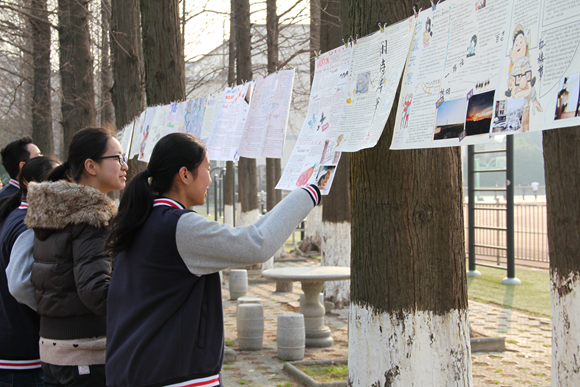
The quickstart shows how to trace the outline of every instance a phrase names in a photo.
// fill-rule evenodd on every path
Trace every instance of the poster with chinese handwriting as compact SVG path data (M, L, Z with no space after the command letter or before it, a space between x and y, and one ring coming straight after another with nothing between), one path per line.
M167 115L164 122L164 127L162 136L172 133L180 132L184 131L185 127L185 110L187 102L171 102L168 108Z
M323 195L328 195L340 157L340 152L335 152L338 134L338 130L341 120L343 101L350 63L352 47L341 46L320 56L315 62L315 73L312 85L307 115L304 122L298 139L276 188L279 189L292 190L311 183L318 185Z
M222 94L215 96L210 94L206 99L201 131L200 138L207 145L207 140L211 132L212 127L217 115L218 110L222 96Z
M118 135L118 139L121 145L124 154L128 156L130 153L130 148L132 139L133 129L135 125L135 120L132 121L132 122L127 125L120 131Z
M239 156L253 158L263 157L278 158L282 157L291 99L294 74L294 69L284 70L257 79L239 149Z
M342 99L343 105L341 122L337 135L337 151L347 151L352 152L375 146L381 135L391 110L413 36L416 18L412 17L356 41L352 48L352 57L348 74L348 79L346 89Z
M135 123L131 145L130 160L135 156L141 157L142 152L144 152L146 142L148 137L150 124L155 114L157 107L149 107L141 113Z
M580 125L580 2L572 0L563 2L542 0L529 1L511 0L508 11L509 19L507 24L502 55L501 73L494 102L494 115L491 134L510 134Z
M182 102L182 106L181 109L184 115L184 126L181 127L179 131L187 133L201 139L204 117L206 101L206 97L196 99Z
M221 160L225 161L238 159L237 153L249 108L254 82L248 82L244 84L228 88L227 87L224 93L207 142L207 148L210 159L215 160Z
M171 108L171 105L164 105L162 106L158 106L152 115L147 114L144 121L143 138L140 148L138 160L140 161L149 162L153 148L162 137L166 134L165 129L165 124Z

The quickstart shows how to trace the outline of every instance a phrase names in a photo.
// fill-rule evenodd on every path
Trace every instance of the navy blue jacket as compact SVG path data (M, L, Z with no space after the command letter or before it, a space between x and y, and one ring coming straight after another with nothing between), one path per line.
M5 197L10 196L14 194L19 191L19 188L9 183L5 185L4 185L2 189L0 191L0 199L4 198Z
M197 276L190 272L178 252L176 241L176 229L179 218L189 211L166 206L155 207L130 248L115 257L113 274L108 294L107 315L107 348L106 377L108 386L161 386L219 374L223 362L224 348L224 336L221 288L219 273Z
M9 262L11 250L16 240L27 228L23 221L27 211L26 209L14 209L4 221L0 235L0 261L2 269L0 277L0 360L25 360L36 361L40 368L39 353L39 316L30 308L17 302L9 292L5 270Z

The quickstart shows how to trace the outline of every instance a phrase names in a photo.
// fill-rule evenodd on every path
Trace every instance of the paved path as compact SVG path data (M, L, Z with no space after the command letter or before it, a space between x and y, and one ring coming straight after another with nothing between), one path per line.
M470 300L469 305L469 312L472 329L477 333L487 336L506 336L506 352L496 353L472 353L473 375L474 386L550 386L551 352L551 327L549 319L536 317L525 313ZM277 358L276 340L276 320L279 313L298 312L301 288L299 283L294 283L292 293L275 293L275 283L251 285L247 296L260 297L264 308L265 322L264 345L261 351L239 351L236 341L237 336L235 315L237 303L229 300L229 292L226 285L223 290L225 327L226 339L233 341L231 348L235 350L237 357L236 362L224 364L223 373L225 386L269 386L298 387L302 385L283 371L283 362ZM343 359L348 357L348 309L330 311L326 316L326 325L330 327L335 343L331 348L306 348L304 360L325 359Z

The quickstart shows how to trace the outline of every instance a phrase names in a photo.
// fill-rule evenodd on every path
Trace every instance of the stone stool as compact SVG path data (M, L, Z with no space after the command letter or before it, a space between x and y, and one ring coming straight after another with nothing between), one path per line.
M264 318L262 304L253 303L238 304L236 318L237 322L238 344L240 350L254 351L262 349L264 330Z
M305 344L305 337L304 316L300 313L288 313L278 315L277 324L277 350L279 359L291 361L296 360L300 360L304 358Z
M248 288L248 283L247 270L243 269L238 270L230 270L229 281L230 299L235 300L246 295Z
M240 308L238 307L242 304L262 304L261 299L258 297L245 296L243 297L239 297L237 300L237 307ZM236 314L237 316L237 311Z

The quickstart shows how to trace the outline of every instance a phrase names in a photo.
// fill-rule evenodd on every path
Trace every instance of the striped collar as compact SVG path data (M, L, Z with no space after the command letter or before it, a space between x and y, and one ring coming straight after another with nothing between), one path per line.
M166 198L159 198L154 200L153 207L160 206L168 206L173 207L179 209L185 209L185 207L176 201Z
M19 205L18 209L28 209L29 206L27 202L21 202L20 207Z
M19 183L18 181L14 179L10 179L9 181L9 185L10 184L14 186L19 189L20 187Z

